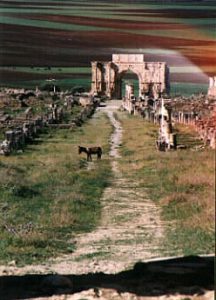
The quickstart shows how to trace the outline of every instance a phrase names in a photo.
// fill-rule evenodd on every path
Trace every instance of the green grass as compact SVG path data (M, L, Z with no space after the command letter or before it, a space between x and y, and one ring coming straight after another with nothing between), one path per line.
M201 143L196 134L192 129L182 125L176 128L178 143L182 143L189 147L185 150L181 150L166 152L160 152L155 149L155 141L158 129L155 125L145 121L140 118L119 113L119 117L123 126L124 132L121 167L122 171L128 178L132 178L138 182L140 186L145 187L149 198L156 202L162 209L162 218L168 222L174 222L171 230L167 229L167 238L164 242L163 249L171 255L179 254L179 251L185 254L191 254L210 253L214 252L214 156L214 151L210 149L195 151L193 147ZM171 249L175 249L172 253Z
M171 96L179 95L188 96L192 95L193 94L197 94L202 93L207 94L208 84L204 84L186 83L176 82L172 82L171 85L171 90L170 92Z
M73 78L57 79L55 83L62 89L60 90L68 90L76 86L81 86L85 88L87 92L89 90L90 90L91 83L91 79L89 75L89 78ZM43 79L38 79L40 80L28 80L9 82L9 83L3 80L0 85L0 86L4 87L23 88L34 89L38 86L42 86L47 82Z
M69 89L74 86L84 86L86 90L90 90L91 84L91 67L58 67L34 66L13 66L1 67L0 65L0 72L4 73L6 71L11 73L11 75L18 73L29 74L32 76L37 75L41 75L41 79L35 79L10 81L9 82L4 79L4 75L1 81L0 86L4 87L5 86L21 88L30 88L35 89L36 86L40 86L46 84L46 79L44 79L44 75L47 75L47 78L52 77L56 79L55 83L63 90ZM206 93L208 88L208 84L201 84L178 82L171 82L171 96L178 95L190 96L191 94ZM122 90L122 95L126 94L125 93L125 83L129 81L134 84L135 95L138 96L138 79L136 75L132 73L135 77L128 80L126 75L123 79ZM178 67L177 67L170 71L184 73L190 72L195 73L199 71L197 68L186 68L185 66L184 70ZM65 49L65 52L67 55L69 50ZM64 74L65 78L59 78L60 76L63 77ZM70 76L72 78L67 78ZM76 75L76 78L73 76ZM80 78L78 77L80 74Z
M4 70L8 71L17 72L21 72L35 74L54 74L58 73L69 74L90 74L91 72L91 68L89 67L49 67L51 68L43 67L28 67L24 66L26 67L0 67L0 71L4 71Z
M106 157L106 152L109 148L108 138L112 129L106 118L101 114L75 130L51 130L47 133L40 136L36 143L28 146L23 154L6 157L0 157L0 214L1 218L0 225L2 229L0 235L0 259L1 263L16 259L18 264L37 263L50 257L54 257L62 253L68 253L73 251L75 246L72 238L79 232L87 232L95 228L100 218L100 198L104 188L108 185L111 174L111 169L109 161ZM105 154L101 161L94 160L94 169L88 169L85 156L78 156L77 149L79 144L91 144L89 143L100 144L103 148ZM17 234L11 233L4 229L5 224L14 228L25 225L29 222L33 222L33 230L28 233L18 230ZM98 126L103 129L95 137L95 130Z
M19 114L24 112L26 109L27 108L17 108L5 107L4 109L4 113L7 114L12 115L14 118L16 115L20 115Z
M168 232L168 239L169 243L164 245L164 251L171 251L167 249L176 249L177 252L180 249L181 249L183 255L188 256L186 255L203 254L214 253L215 243L215 234L212 232L207 232L199 228L188 228L182 227L178 225L175 230L176 231L170 230ZM181 248L178 246L181 245Z

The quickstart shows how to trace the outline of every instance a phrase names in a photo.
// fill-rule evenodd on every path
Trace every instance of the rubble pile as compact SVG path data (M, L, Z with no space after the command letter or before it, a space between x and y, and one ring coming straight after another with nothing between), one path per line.
M200 136L206 146L209 146L214 149L216 148L216 99L208 97L204 95L200 95L196 96L192 96L188 98L180 97L173 99L167 104L171 107L172 113L172 120L177 123L183 123L181 124L192 125L196 129Z
M79 101L79 97L75 97L72 95L63 93L53 94L37 92L37 95L30 91L7 89L2 89L0 95L0 131L3 140L0 143L0 154L7 155L14 151L18 151L22 152L24 149L26 144L33 141L46 127L70 128L76 126L81 126L83 122L93 114L98 103L98 101L94 101L94 99L88 99L88 103L86 105L82 106ZM65 123L66 115L70 115L73 114L73 108L75 105L80 106L80 111L75 114L76 115Z

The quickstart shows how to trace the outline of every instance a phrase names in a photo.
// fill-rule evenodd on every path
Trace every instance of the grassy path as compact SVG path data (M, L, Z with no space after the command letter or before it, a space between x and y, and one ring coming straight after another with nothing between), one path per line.
M29 236L15 237L11 246L9 237L8 247L2 249L7 250L16 257L32 257L32 253L37 253L36 259L47 258L54 251L53 257L65 252L65 257L49 262L48 270L68 273L72 267L74 273L83 273L101 271L112 273L128 268L138 261L156 257L195 254L213 253L213 206L211 202L213 190L211 187L213 183L212 151L196 152L190 150L165 153L157 152L153 147L157 129L154 124L146 123L141 119L119 112L120 101L110 101L105 108L100 108L89 123L72 136L66 136L66 132L62 131L56 134L38 147L34 146L19 163L21 157L5 158L10 159L8 169L13 171L12 166L16 163L16 170L12 177L7 178L7 190L2 184L3 196L11 207L2 208L2 212L6 212L7 221L11 221L16 213L16 221L21 222L32 220L44 229ZM78 159L77 146L80 142L85 145L96 144L102 145L104 152L102 160L86 163L85 157ZM193 147L200 142L185 128L180 128L179 140ZM18 186L20 169L25 174ZM5 180L3 174L6 162L2 162L2 179ZM112 168L112 178L110 179L110 163ZM111 124L115 131L111 136ZM205 164L200 162L205 156ZM71 240L71 232L76 233ZM20 206L18 200L24 199ZM21 211L25 211L24 217Z
M164 228L168 225L160 220L160 207L148 199L145 188L139 186L139 182L135 179L128 179L120 170L120 165L121 155L119 148L122 142L122 130L121 125L116 118L116 112L121 102L110 101L106 107L99 110L93 119L102 113L107 115L114 129L110 139L111 146L109 156L105 155L104 159L110 159L112 166L113 176L109 186L105 188L102 198L100 199L101 211L100 221L96 229L89 232L81 233L76 236L76 249L72 254L64 256L49 262L46 266L42 268L51 272L70 273L72 269L74 274L78 274L96 272L102 271L108 273L115 273L133 266L138 261L142 261L151 258L160 256L160 246L164 236ZM90 172L95 166L95 162L89 162L88 169ZM34 266L34 272L41 269L41 266Z
M102 271L108 273L115 273L119 271L132 266L138 261L160 256L160 249L161 241L164 237L164 227L168 225L160 220L160 208L155 203L148 199L145 188L140 187L136 179L129 179L119 170L119 160L121 157L119 149L118 149L122 142L122 128L120 122L114 117L120 104L118 101L110 101L103 110L108 116L112 125L114 126L114 132L111 137L111 149L109 154L112 163L113 175L111 186L107 187L104 192L101 201L102 206L101 221L97 229L87 234L80 235L77 239L77 249L73 256L75 263L80 271L85 272L91 272Z
M105 288L98 286L93 289L91 280L74 293L71 288L67 297L64 293L64 287L61 291L61 296L45 297L44 299L69 299L73 300L90 299L148 299L149 291L157 294L161 288L161 296L157 299L164 299L164 286L170 286L171 290L165 297L177 300L186 299L189 293L191 299L201 300L203 296L197 297L197 285L201 275L195 273L197 269L203 268L202 261L195 260L191 265L190 261L180 263L178 268L175 261L170 270L163 266L163 260L151 268L135 263L165 256L186 254L185 248L189 249L190 254L211 253L213 246L206 237L210 237L208 228L212 226L212 221L207 222L209 214L205 204L211 199L211 193L207 190L211 185L211 176L206 180L198 174L189 180L187 172L194 172L194 165L190 164L192 170L186 168L193 155L194 162L205 156L208 168L201 167L203 173L211 175L210 163L212 159L212 152L207 150L203 153L189 150L185 152L178 152L160 153L152 148L153 143L157 129L154 124L144 122L143 120L118 111L120 103L116 101L110 101L106 107L99 109L90 122L76 138L76 143L100 143L104 150L102 161L86 162L85 158L78 161L85 175L82 187L79 191L80 199L84 199L81 193L83 188L90 201L94 200L99 206L89 210L82 216L74 238L68 237L68 244L75 242L76 246L71 253L65 253L46 261L42 264L28 265L21 268L13 267L0 267L0 274L54 274L81 274L80 278L96 276L98 278L113 278L113 274L126 269L131 270L135 264L138 269L133 272L133 277L126 277L131 285L129 289L127 283L122 282L122 288L119 282L113 285L106 280ZM192 286L185 289L183 282L182 291L171 288L173 284L171 278L166 283L161 283L161 279L171 271L177 277L188 271L194 279ZM180 138L192 146L197 144L196 137L184 128L179 128ZM199 228L203 233L200 238L193 233L197 228L196 220L198 216L202 217ZM175 201L175 197L184 197L182 193L186 193L189 201ZM212 299L213 292L205 292L205 299ZM97 175L92 182L88 175L93 173ZM183 170L186 175L186 181L181 178ZM201 179L203 184L202 189L198 188ZM105 130L106 134L101 137L100 133ZM112 168L112 177L110 178L110 164ZM203 211L196 207L202 204ZM100 184L98 194L94 192ZM207 198L198 198L203 195L204 192ZM191 232L191 237L188 245L188 236ZM114 127L111 135L110 124ZM190 199L197 199L195 204ZM175 172L178 167L178 178ZM98 272L103 272L112 275L106 275ZM180 160L182 168L178 166Z
M159 152L155 149L154 145L158 132L156 125L145 121L140 118L123 114L118 115L124 129L124 134L122 144L122 153L123 157L120 163L120 169L129 180L135 178L139 183L140 187L145 187L149 198L161 208L161 215L162 219L175 225L167 228L166 235L161 251L162 256L190 255L207 254L214 253L215 245L214 225L215 223L215 203L214 199L215 189L215 151L209 148L197 150L197 146L201 143L197 135L191 127L175 124L175 129L177 132L177 139L178 143L187 145L187 149L182 151Z
M63 253L71 253L75 247L73 236L81 232L87 232L97 226L101 211L100 198L104 189L109 183L111 172L109 160L104 159L95 163L94 168L89 172L85 156L78 155L78 145L86 145L97 144L101 145L105 153L109 148L108 140L112 129L108 120L103 114L99 114L88 122L74 131L63 129L49 131L40 136L33 144L28 146L23 153L0 158L0 225L1 229L0 236L0 260L2 264L6 262L14 261L19 265L42 262L48 258L57 256ZM98 126L103 129L96 135Z
M49 152L44 151L50 146L51 139L40 150L39 155L30 154L30 162L34 158L37 172L31 172L30 179L39 177L38 162L42 161L41 154L49 154L42 159L47 168L40 172L40 176L53 176L53 170L60 172L61 178L57 176L60 184L55 180L51 181L51 186L46 186L46 196L50 192L53 196L56 190L61 191L65 198L58 193L54 199L51 218L48 223L58 233L50 238L59 240L60 250L56 252L56 245L48 248L56 253L53 257L45 266L38 265L33 267L28 266L18 272L55 272L80 274L102 271L108 273L115 273L126 268L130 268L134 263L156 257L173 256L184 254L204 254L213 253L211 213L213 209L210 204L211 198L212 171L210 166L212 159L212 151L194 152L190 150L183 152L160 153L153 148L154 140L157 133L157 129L154 124L146 123L141 119L122 113L118 109L120 105L120 101L109 101L106 107L99 109L90 122L75 135L73 141L63 146L55 135L55 145L51 157ZM73 174L61 167L65 160L60 151L70 148L74 157L79 143L86 144L99 144L103 146L104 153L101 162L92 161L86 164L85 157L67 164L76 166ZM187 143L193 146L197 144L196 138L184 128L180 128L180 142ZM194 173L194 177L188 174L197 169L196 161L205 156L205 166L200 164L199 169L202 173ZM73 196L79 202L74 206L71 214L68 200ZM66 237L68 245L74 245L72 251L61 251L61 248L71 250L64 245ZM73 179L73 185L63 184L67 177ZM56 259L54 258L59 251L66 254ZM71 230L77 234L71 240ZM110 163L112 168L112 178L110 179ZM197 219L200 215L199 226L197 228ZM110 124L114 130L111 136ZM77 164L81 165L77 173ZM84 201L89 205L83 207ZM74 216L78 220L74 223Z

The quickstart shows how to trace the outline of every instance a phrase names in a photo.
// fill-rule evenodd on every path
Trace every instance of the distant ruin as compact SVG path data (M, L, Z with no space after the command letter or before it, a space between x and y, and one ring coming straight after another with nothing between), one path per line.
M209 97L213 97L216 98L216 76L212 77L209 77L209 84L208 95Z
M204 146L208 146L211 148L216 149L216 98L201 94L188 97L178 96L180 97L162 99L163 97L159 99L152 99L147 97L136 99L133 93L134 88L132 84L128 84L126 87L126 93L122 103L122 109L129 112L131 114L140 116L144 119L160 125L160 130L158 142L158 146L163 145L164 139L168 149L175 149L177 146L178 150L182 145L177 145L176 137L172 130L172 123L174 124L179 123L191 126L193 128L197 131Z
M92 77L91 94L98 94L106 96L110 98L122 99L122 79L127 72L129 71L137 75L139 83L139 97L147 95L152 97L156 99L163 93L169 93L169 70L165 62L144 62L144 54L112 54L112 61L107 62L95 61L91 63L92 67Z
M94 112L97 105L99 104L98 101L92 98L87 98L77 97L67 92L55 93L54 92L48 93L37 89L36 94L33 90L14 89L2 88L0 91L0 155L9 155L14 152L20 153L23 152L26 145L33 142L42 132L46 132L46 128L72 129L83 124ZM74 113L73 107L80 106L80 108ZM54 96L58 98L58 103L55 102L53 98ZM68 119L68 115L72 115L72 118Z

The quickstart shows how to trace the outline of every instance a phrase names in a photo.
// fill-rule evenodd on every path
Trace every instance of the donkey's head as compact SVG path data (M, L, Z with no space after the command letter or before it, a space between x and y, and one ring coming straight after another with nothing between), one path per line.
M78 146L78 153L79 155L82 151L82 147L80 146Z
M88 151L86 147L78 146L78 153L81 154L82 152L87 153L88 153Z

